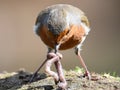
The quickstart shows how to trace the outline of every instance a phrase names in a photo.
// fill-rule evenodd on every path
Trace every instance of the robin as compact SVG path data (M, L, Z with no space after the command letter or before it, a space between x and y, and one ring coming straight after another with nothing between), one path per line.
M35 25L35 32L41 39L47 47L48 49L47 59L46 59L34 74L31 80L32 81L35 76L40 69L44 64L46 64L45 69L45 71L49 74L54 77L56 85L57 83L59 87L65 89L67 85L67 83L64 77L63 71L62 70L62 66L60 61L62 58L62 54L58 53L59 50L66 50L71 48L75 48L75 52L78 57L79 58L82 65L85 70L85 72L84 76L85 76L89 79L91 79L91 77L86 65L85 65L84 61L81 56L80 52L82 44L84 41L90 30L89 23L89 22L83 11L71 5L63 4L56 4L58 5L53 5L48 7L45 9L41 11L37 18ZM50 70L52 63L54 63L57 70L57 73L54 72Z

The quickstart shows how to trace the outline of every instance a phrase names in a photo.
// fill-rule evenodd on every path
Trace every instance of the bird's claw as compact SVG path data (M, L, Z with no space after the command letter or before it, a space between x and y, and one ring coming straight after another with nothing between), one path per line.
M60 82L59 84L58 82L58 87L62 89L62 90L66 90L67 84L67 82Z
M86 71L84 75L83 76L83 77L87 77L88 80L91 80L91 75L89 71Z

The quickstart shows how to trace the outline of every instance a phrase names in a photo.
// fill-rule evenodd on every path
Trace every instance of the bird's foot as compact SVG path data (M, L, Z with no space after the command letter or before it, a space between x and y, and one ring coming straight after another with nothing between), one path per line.
M67 84L66 80L65 82L60 82L58 83L58 87L62 89L62 90L66 90Z
M91 80L91 75L89 71L86 71L84 75L83 76L83 77L87 77L88 80Z

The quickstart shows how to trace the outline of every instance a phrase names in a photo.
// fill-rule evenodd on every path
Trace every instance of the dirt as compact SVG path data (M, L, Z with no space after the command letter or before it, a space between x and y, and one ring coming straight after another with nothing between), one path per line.
M9 72L4 72L0 74L0 90L60 90L57 85L55 85L53 78L48 75L44 73L40 73L34 78L33 82L29 83L29 81L33 73L28 72L24 70L21 70L17 72L7 73ZM80 69L78 68L74 70L66 71L64 70L65 77L67 81L68 85L67 89L65 90L120 90L120 77L115 77L108 74L101 74L91 73L92 77L92 79L91 80L87 80L87 78L85 78L81 75L83 75L83 71Z

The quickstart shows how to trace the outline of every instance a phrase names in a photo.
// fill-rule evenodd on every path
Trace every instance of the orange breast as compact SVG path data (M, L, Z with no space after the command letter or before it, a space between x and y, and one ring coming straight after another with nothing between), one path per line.
M82 39L82 35L83 37L85 35L85 31L83 27L81 26L73 25L69 28L71 29L66 29L62 31L64 32L62 32L58 35L54 35L47 29L48 28L44 26L40 28L40 34L39 34L43 42L49 47L54 48L55 45L60 43L60 47L59 50L64 50L72 48L80 43Z

